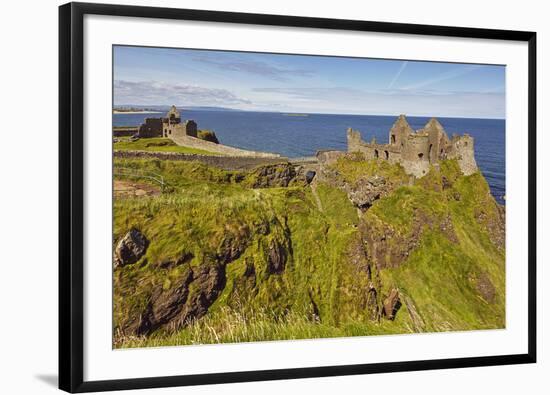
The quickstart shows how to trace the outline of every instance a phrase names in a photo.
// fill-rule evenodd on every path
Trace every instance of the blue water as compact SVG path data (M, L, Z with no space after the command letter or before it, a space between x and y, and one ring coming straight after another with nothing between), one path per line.
M289 116L279 113L228 111L189 111L182 112L182 119L195 119L199 128L213 130L222 144L253 150L274 152L290 158L294 157L313 156L319 149L334 149L343 150L347 148L346 131L349 126L361 132L364 140L369 141L374 135L379 143L387 143L389 131L397 116L311 114L305 117L299 116ZM468 133L475 138L475 154L477 163L488 182L495 198L502 204L505 193L505 120L457 118L438 118L450 137L454 133L459 134ZM146 117L159 117L163 114L113 114L113 126L139 126ZM421 129L429 119L425 117L406 117L413 129Z

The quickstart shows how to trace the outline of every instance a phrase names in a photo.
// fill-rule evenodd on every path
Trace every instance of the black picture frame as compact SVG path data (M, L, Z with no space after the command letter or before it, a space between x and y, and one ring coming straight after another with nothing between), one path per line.
M536 362L536 33L532 32L362 21L197 10L82 3L69 3L59 7L59 388L69 392L84 392L256 381L393 372L531 363ZM83 157L84 147L83 124L83 59L84 43L83 20L86 14L230 23L359 31L517 41L528 43L528 255L528 353L522 354L350 365L254 371L250 371L94 381L83 381L83 293L84 277L83 268L84 200L83 191L84 178Z

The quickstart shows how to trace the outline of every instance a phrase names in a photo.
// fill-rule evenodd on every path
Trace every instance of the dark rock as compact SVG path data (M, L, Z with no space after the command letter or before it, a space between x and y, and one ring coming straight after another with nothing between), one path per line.
M390 320L394 320L398 310L401 306L400 296L397 288L393 288L390 293L388 297L384 300L383 307L383 312L385 317Z
M115 267L123 266L135 263L144 255L147 249L149 242L145 236L141 232L136 229L131 229L118 243L115 249L114 256Z
M215 132L206 130L202 130L198 132L197 137L200 139L207 141L212 142L216 144L219 144L219 140L218 140L216 135Z
M155 289L147 306L137 322L137 326L131 324L125 329L132 334L139 335L147 335L174 319L181 312L187 301L189 293L189 285L193 280L193 271L189 268L180 278L179 283L172 289L165 291L160 286Z
M240 228L238 233L227 233L222 240L218 248L218 251L216 257L219 262L223 264L226 264L233 261L239 257L246 249L248 245L249 241L249 231L248 226L244 225Z
M377 291L374 285L370 282L367 296L366 307L368 318L372 321L377 321L380 315L379 311L378 300L378 296Z
M305 173L305 179L307 184L310 184L313 180L316 174L316 172L312 170L310 170Z
M287 252L284 246L277 241L272 241L269 247L268 258L268 269L269 273L274 274L279 274L284 271L287 259Z
M189 267L180 278L177 285L166 291L158 285L153 291L150 301L138 320L128 323L124 329L125 334L138 335L148 335L162 327L169 332L173 332L199 318L203 317L224 288L226 282L225 267L206 263L194 271Z
M254 188L287 187L292 180L296 177L296 172L294 166L289 163L282 163L279 164L264 166L258 168L252 173L253 181L251 187Z

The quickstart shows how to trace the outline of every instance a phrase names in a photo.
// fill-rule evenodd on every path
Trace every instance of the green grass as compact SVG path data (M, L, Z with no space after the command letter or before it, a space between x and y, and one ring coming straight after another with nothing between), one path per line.
M333 166L346 182L353 183L357 182L360 178L369 177L377 175L383 175L387 181L395 185L399 185L408 183L411 177L405 173L404 168L397 164L392 164L383 160L365 160L363 154L359 153L352 153L346 157L340 158L337 161Z
M115 334L119 325L131 317L139 316L148 303L152 290L159 286L166 290L172 288L189 264L192 269L209 263L227 240L243 249L243 254L226 266L226 285L206 316L175 332L160 329L148 337L116 337L115 347L132 347L370 335L424 331L467 330L504 327L504 253L491 242L486 226L475 218L481 211L488 220L498 214L485 179L478 173L466 178L457 174L457 162L446 162L413 185L399 166L354 158L349 161L341 160L336 165L341 175L352 182L362 176L379 174L399 186L392 194L379 200L360 218L344 192L327 184L318 183L316 190L322 211L310 187L297 185L285 188L250 189L245 172L228 172L196 162L163 161L152 159L115 159L115 165L163 174L168 183L170 192L157 197L119 199L114 201L114 236L115 242L133 227L140 229L151 242L146 254L138 263L116 270L114 278L114 312ZM417 246L397 268L374 268L374 282L380 282L378 290L382 299L394 287L399 288L405 302L394 320L370 321L366 307L369 280L364 269L349 257L363 243L361 231L375 234L389 228L399 235L409 238L420 212L429 225L424 226ZM269 246L274 242L284 245L289 254L283 274L273 275L268 272ZM490 303L482 299L475 283L482 276L488 277L495 288L495 301ZM177 258L183 254L193 254L189 263L170 269L159 269L158 263ZM452 240L438 228L440 223L450 220L457 240ZM255 284L244 275L249 264L255 265ZM318 310L321 322L312 321L312 299ZM443 191L443 176L452 185ZM422 325L413 319L414 314L420 317Z
M117 347L130 348L187 345L196 344L229 343L261 341L330 338L389 334L410 333L407 329L392 322L384 321L379 324L371 323L347 322L339 326L323 323L314 323L305 316L292 313L281 319L275 319L276 315L267 311L257 311L253 316L232 308L224 307L193 323L186 329L172 334L156 333L149 337L132 337L126 338Z
M171 140L167 138L141 138L135 141L131 141L128 139L122 139L114 144L114 150L139 150L144 151L167 152L174 152L179 153L213 155L212 153L206 150L181 146L179 146Z
M397 287L412 300L426 323L424 330L429 331L503 328L505 321L505 303L504 252L491 242L487 228L475 220L475 213L484 212L489 218L497 215L496 204L482 175L477 173L465 178L457 173L458 166L455 161L442 162L440 170L432 169L429 175L417 181L418 185L399 188L390 196L375 203L366 216L365 221L377 219L408 235L416 212L420 211L433 223L424 227L420 244L399 268L380 271L383 283L390 287ZM483 276L487 276L495 288L495 300L492 304L484 300L476 288L476 281ZM450 218L457 241L452 241L438 230L438 225L446 218ZM442 184L442 176L454 183L448 190L437 192Z

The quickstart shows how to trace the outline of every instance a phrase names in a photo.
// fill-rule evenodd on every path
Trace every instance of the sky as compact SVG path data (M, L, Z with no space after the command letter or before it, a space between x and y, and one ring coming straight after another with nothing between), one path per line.
M117 46L114 50L114 106L131 105L165 106L173 104L182 108L194 106L212 106L254 111L343 114L394 115L487 118L505 118L505 66L376 59L258 53Z

